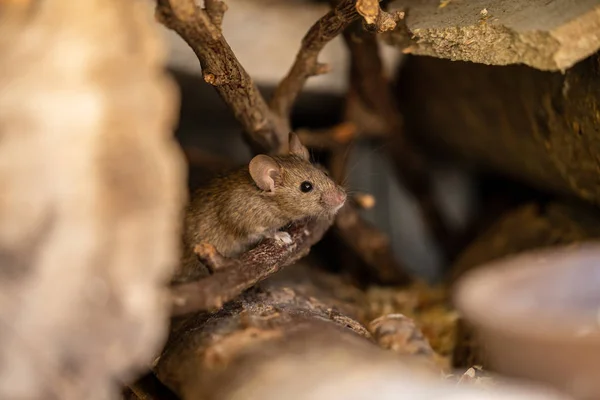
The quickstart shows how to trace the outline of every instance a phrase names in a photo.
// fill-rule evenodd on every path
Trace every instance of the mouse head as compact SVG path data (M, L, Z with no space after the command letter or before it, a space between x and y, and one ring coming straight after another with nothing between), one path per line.
M294 220L306 217L313 217L325 215L333 215L344 205L346 198L346 194L344 190L326 175L325 171L311 164L308 150L301 143L296 134L290 133L289 144L290 154L285 156L276 156L258 155L252 159L249 165L250 174L256 185L274 200L287 218Z

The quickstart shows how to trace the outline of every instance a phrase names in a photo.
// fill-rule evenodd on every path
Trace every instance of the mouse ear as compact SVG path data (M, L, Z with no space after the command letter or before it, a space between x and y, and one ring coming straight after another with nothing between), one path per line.
M274 192L275 186L275 179L280 175L280 167L274 159L266 155L257 155L249 162L249 171L252 178L259 188L265 191Z
M289 138L289 150L290 154L296 155L307 161L310 159L309 151L300 141L299 137L294 133L290 131Z

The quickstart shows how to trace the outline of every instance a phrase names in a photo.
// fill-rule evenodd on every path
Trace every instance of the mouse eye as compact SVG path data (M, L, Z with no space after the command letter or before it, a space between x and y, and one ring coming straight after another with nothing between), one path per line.
M310 192L313 188L313 187L312 183L308 181L305 181L300 184L300 190L305 193L306 193Z

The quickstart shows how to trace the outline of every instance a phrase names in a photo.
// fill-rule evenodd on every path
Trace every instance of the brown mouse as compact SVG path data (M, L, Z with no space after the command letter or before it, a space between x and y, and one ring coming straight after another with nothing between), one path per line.
M277 156L257 155L247 165L216 177L195 192L186 210L183 237L183 255L180 267L173 279L175 283L197 278L205 273L205 269L199 261L193 251L194 246L201 243L209 243L215 247L220 254L226 257L234 258L254 246L264 238L274 238L283 244L289 244L291 239L288 233L279 230L292 222L309 217L334 216L346 201L346 194L343 188L330 179L323 170L310 162L309 152L301 143L297 135L290 133L289 140L289 155Z

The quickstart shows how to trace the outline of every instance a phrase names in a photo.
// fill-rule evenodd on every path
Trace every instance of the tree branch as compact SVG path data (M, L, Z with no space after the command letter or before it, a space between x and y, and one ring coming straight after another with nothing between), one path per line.
M270 103L271 109L281 117L288 118L291 112L292 107L307 79L311 76L325 73L329 71L329 67L325 64L318 64L318 55L327 43L343 32L343 30L360 17L355 7L355 0L343 0L312 26L304 37L295 61L287 75L280 83L276 89Z
M180 35L197 55L202 68L204 80L214 86L220 96L230 108L244 130L246 138L255 153L279 153L287 151L287 142L290 128L288 119L276 115L270 110L255 84L237 59L221 32L220 26L226 7L221 1L207 1L205 10L197 7L193 0L157 0L156 15L160 22Z
M228 8L226 4L222 1L218 0L205 0L205 5L206 11L210 18L213 24L220 30L222 25L223 17Z
M292 245L282 246L273 239L266 240L258 246L243 254L226 268L217 268L213 274L198 281L173 286L171 291L173 304L172 315L181 315L200 310L214 310L219 308L226 302L233 299L247 289L288 265L307 255L312 245L319 241L330 226L332 221L324 220L312 220L295 223L288 231L292 239Z
M404 12L388 13L380 9L378 0L335 0L333 4L333 9L320 19L312 26L304 37L295 61L287 75L279 84L270 102L271 109L281 117L288 118L295 101L306 81L311 76L318 75L329 72L329 66L318 63L318 55L324 46L340 34L362 15L367 27L378 32L382 32L394 29L398 21L404 17Z

